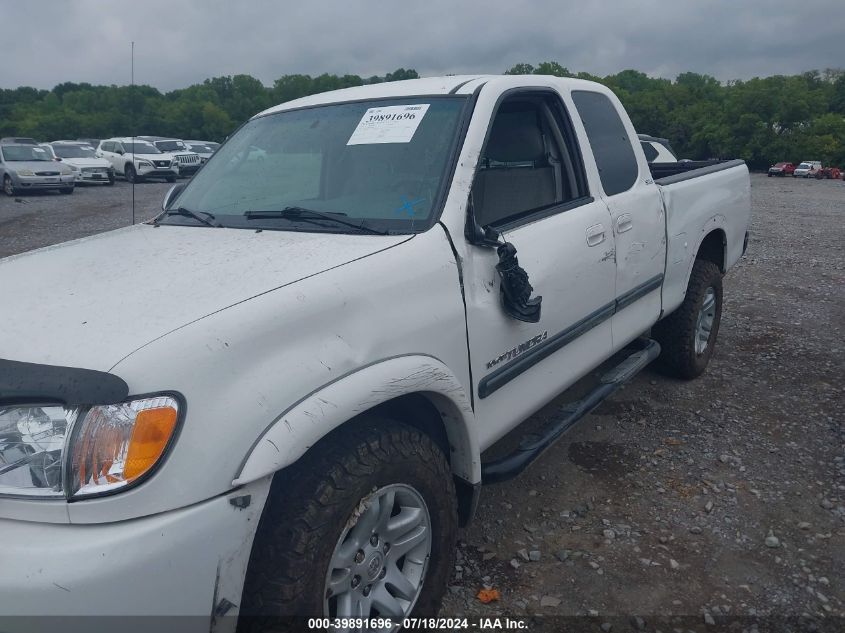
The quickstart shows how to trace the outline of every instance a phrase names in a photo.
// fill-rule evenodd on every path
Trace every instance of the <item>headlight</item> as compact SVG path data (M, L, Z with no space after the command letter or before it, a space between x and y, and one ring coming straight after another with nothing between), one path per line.
M33 176L35 175L33 171L28 169L22 169L17 172L19 176Z
M173 396L162 395L137 399L120 404L95 406L85 411L54 406L0 407L0 493L28 496L77 498L113 492L127 487L141 480L155 468L173 440L179 416L179 403Z
M0 407L0 494L11 494L44 497L63 497L63 455L68 433L77 417L77 411L56 406Z
M151 167L154 165L150 162L145 160L138 160L137 162L139 166L146 166Z
M67 165L72 172L77 172L81 169L79 167L74 165L69 164Z

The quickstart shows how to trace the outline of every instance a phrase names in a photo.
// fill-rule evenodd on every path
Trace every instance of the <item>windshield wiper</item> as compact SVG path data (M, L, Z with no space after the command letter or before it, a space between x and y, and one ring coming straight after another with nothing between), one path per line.
M220 228L222 225L214 221L215 217L213 214L204 211L198 212L182 207L177 207L179 208L166 210L164 216L177 215L191 217L211 227Z
M279 210L248 211L243 214L248 220L278 218L301 219L307 221L317 219L326 220L358 230L380 235L388 235L388 232L365 225L363 218L359 224L342 218L348 217L345 213L335 212L330 213L318 211L297 206L289 206Z

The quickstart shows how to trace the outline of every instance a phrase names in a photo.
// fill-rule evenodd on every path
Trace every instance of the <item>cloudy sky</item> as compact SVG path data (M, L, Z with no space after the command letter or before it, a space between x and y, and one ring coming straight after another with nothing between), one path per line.
M255 76L268 85L279 76L292 73L383 74L399 67L414 68L423 76L451 73L499 73L519 62L558 61L569 69L603 75L630 68L670 79L685 71L708 73L722 80L845 66L845 8L840 0L723 0L691 1L639 0L632 2L537 0L407 0L392 3L357 0L135 0L117 2L101 0L44 0L2 3L3 35L0 39L0 87L33 86L46 89L64 81L117 84L130 82L130 41L135 40L135 81L167 90L199 82L208 77L244 73Z

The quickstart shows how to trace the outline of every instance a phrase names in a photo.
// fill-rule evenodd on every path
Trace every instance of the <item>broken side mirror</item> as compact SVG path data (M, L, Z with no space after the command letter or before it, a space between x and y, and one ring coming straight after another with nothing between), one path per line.
M496 250L500 260L496 267L501 280L501 291L502 305L505 312L511 317L518 320L535 323L540 321L542 296L530 297L533 289L529 281L527 272L519 264L516 256L517 251L513 244L504 241Z
M503 241L500 234L489 225L483 227L478 224L475 217L472 195L469 196L465 234L469 243L478 246L496 248L500 263L495 265L501 281L500 289L502 306L505 313L512 318L523 321L535 323L540 321L542 296L531 297L533 288L529 282L528 274L518 263L516 247L511 243Z

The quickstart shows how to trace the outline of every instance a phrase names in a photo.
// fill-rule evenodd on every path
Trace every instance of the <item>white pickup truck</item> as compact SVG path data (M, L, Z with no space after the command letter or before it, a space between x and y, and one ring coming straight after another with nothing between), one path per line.
M521 472L570 426L655 358L673 375L691 379L703 372L714 349L722 308L722 276L745 252L750 205L749 176L743 161L648 164L626 111L610 90L593 82L540 76L451 76L352 88L303 98L261 112L240 128L190 181L169 191L161 215L146 223L0 260L0 511L0 615L192 615L181 628L228 630L244 615L380 618L389 630L411 614L435 615L451 571L457 529L471 519L483 485ZM484 452L538 409L585 376L595 383L554 425L526 436L515 450L490 460Z

